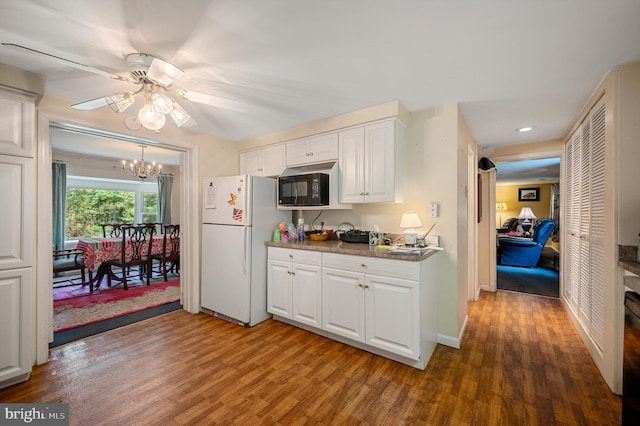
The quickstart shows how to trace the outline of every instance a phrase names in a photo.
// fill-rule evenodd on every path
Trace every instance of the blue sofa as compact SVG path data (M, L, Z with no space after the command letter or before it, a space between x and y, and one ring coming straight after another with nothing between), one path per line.
M555 229L555 223L549 219L544 219L537 222L533 234L532 239L504 238L499 238L499 264L503 265L525 267L536 267L545 244Z

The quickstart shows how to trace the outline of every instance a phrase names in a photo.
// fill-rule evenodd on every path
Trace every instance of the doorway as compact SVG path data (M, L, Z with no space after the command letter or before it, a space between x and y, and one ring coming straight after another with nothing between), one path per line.
M561 157L519 159L512 161L495 160L497 170L496 177L495 200L496 227L498 246L498 252L496 257L497 289L506 290L557 298L560 294L560 244L559 237L560 169Z
M82 124L74 123L64 118L42 113L38 117L37 199L40 207L37 212L38 236L36 247L36 268L37 272L36 289L36 364L45 363L48 359L49 343L53 337L52 323L53 311L53 292L50 280L52 235L51 226L52 221L51 206L51 127L60 127L75 131L85 132L96 136L139 144L141 138L101 130ZM178 140L169 142L160 140L148 140L144 139L142 143L163 147L178 152L180 156L180 209L181 232L184 240L181 244L181 299L184 309L192 313L198 313L200 304L198 280L199 272L200 241L198 235L199 199L199 185L198 146L190 142Z

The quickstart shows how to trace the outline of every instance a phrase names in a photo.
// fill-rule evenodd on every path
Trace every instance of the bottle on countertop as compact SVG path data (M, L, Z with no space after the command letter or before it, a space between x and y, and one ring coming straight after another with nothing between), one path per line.
M304 226L304 218L300 217L299 219L298 217L297 232L297 238L300 243L304 242L305 235Z

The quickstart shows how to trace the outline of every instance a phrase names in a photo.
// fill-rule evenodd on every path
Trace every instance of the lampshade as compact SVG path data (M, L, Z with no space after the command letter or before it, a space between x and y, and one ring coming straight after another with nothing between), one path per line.
M414 228L423 227L419 217L417 213L413 211L403 213L401 220L400 228Z
M415 228L422 227L422 224L419 217L417 213L413 211L403 213L401 220L400 227L405 229L404 234L405 244L409 246L415 246L417 238L417 234Z
M532 211L530 207L523 207L520 212L518 216L518 219L524 219L528 221L528 219L536 219L536 217Z
M122 112L131 106L134 102L134 92L122 92L110 96L106 96L105 98L109 106L116 112Z

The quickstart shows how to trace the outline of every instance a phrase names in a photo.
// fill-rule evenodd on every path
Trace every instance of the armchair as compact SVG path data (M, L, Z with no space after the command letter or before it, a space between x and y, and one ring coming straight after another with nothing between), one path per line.
M80 271L83 285L86 284L85 275L84 252L72 249L58 250L53 249L53 275L63 272L78 270ZM91 282L92 280L92 274L89 270L89 276Z
M499 264L511 266L530 267L535 267L539 261L543 248L555 227L555 223L551 220L547 219L538 221L531 239L509 238L499 238Z

